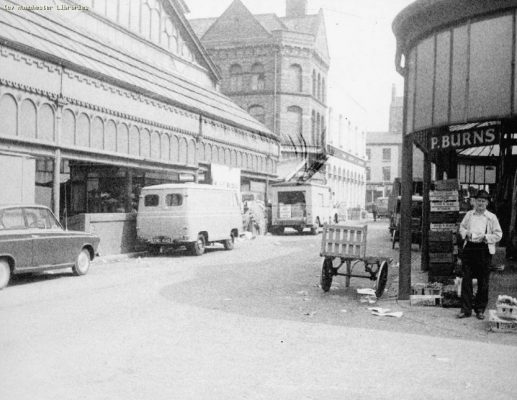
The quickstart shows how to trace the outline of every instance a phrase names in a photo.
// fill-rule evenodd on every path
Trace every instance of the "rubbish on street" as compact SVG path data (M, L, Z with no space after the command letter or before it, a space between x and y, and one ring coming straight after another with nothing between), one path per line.
M357 291L358 294L367 295L371 295L375 296L375 290L371 288L361 288L357 289Z
M390 309L386 309L379 307L369 307L368 310L370 310L372 314L372 315L379 316L386 316L399 318L403 316L403 312L399 311L397 312L393 312L392 313Z

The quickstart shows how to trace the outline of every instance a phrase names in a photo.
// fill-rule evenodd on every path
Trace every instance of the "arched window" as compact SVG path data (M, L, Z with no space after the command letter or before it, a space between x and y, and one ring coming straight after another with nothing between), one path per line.
M253 105L248 108L248 113L260 122L264 124L265 124L265 114L264 107L263 107L259 105Z
M325 80L326 79L322 78L322 102L325 103L326 103L326 87Z
M234 92L239 91L242 89L242 68L241 66L237 64L233 64L230 68L230 91Z
M301 108L297 106L291 106L287 108L287 113L285 134L289 136L294 139L299 137L302 133L302 117L303 113Z
M288 73L289 81L289 90L296 92L302 92L302 69L300 65L296 64L292 64L289 68L289 75Z
M317 99L321 99L321 76L318 72L317 81L317 91L316 95Z
M321 131L320 130L321 118L319 113L316 113L316 129L315 136L314 145L316 145L319 143L319 139Z
M311 140L313 145L316 144L317 140L317 136L316 119L316 114L314 110L312 110L311 119L311 136L312 140Z
M317 82L316 73L314 69L312 72L312 94L315 98L316 94L316 88Z
M264 69L263 65L259 63L255 63L251 68L251 90L255 91L259 91L264 90L265 86L265 78Z

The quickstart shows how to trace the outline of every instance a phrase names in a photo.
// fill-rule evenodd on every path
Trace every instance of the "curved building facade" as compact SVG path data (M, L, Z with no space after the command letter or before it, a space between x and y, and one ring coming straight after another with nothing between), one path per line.
M432 180L458 179L461 194L468 195L470 189L484 189L490 192L493 207L502 222L506 223L504 243L508 244L515 227L510 226L511 215L515 213L515 205L511 203L512 194L515 190L516 150L514 134L517 124L516 46L517 22L517 0L417 0L399 13L393 23L393 30L397 39L396 69L405 78L405 97L404 101L402 181L406 188L411 188L411 156L413 142L424 154L424 200L428 194ZM401 272L411 261L410 217L402 219L402 226L410 233L401 239ZM429 230L429 196L424 207L424 234ZM422 267L429 263L427 246L424 238L422 260ZM406 189L402 206L410 209L410 189ZM401 279L403 292L410 291L407 276Z

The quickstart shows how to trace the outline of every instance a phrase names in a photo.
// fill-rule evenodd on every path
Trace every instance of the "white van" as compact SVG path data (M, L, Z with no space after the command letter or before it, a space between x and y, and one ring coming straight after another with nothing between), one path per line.
M271 230L275 233L282 233L287 226L295 229L301 233L306 227L311 229L311 233L317 233L317 228L322 226L325 223L331 223L333 212L331 197L331 188L328 186L309 182L301 184L297 183L280 183L272 185L271 190L272 212L272 221Z
M186 246L195 255L200 255L204 253L206 245L217 242L221 242L228 251L234 247L234 241L242 229L242 221L241 208L238 192L234 190L210 185L187 183L185 184L165 184L143 187L140 195L137 218L137 235L139 239L147 243L149 250L154 253L158 252L164 247L173 247Z

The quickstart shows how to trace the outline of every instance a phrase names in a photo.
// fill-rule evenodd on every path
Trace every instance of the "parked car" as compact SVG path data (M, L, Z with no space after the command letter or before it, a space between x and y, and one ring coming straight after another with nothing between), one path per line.
M71 267L75 275L83 275L87 273L91 262L96 255L100 239L96 235L84 232L65 230L47 207L36 205L6 205L0 207L0 289L5 288L13 274L27 273Z

